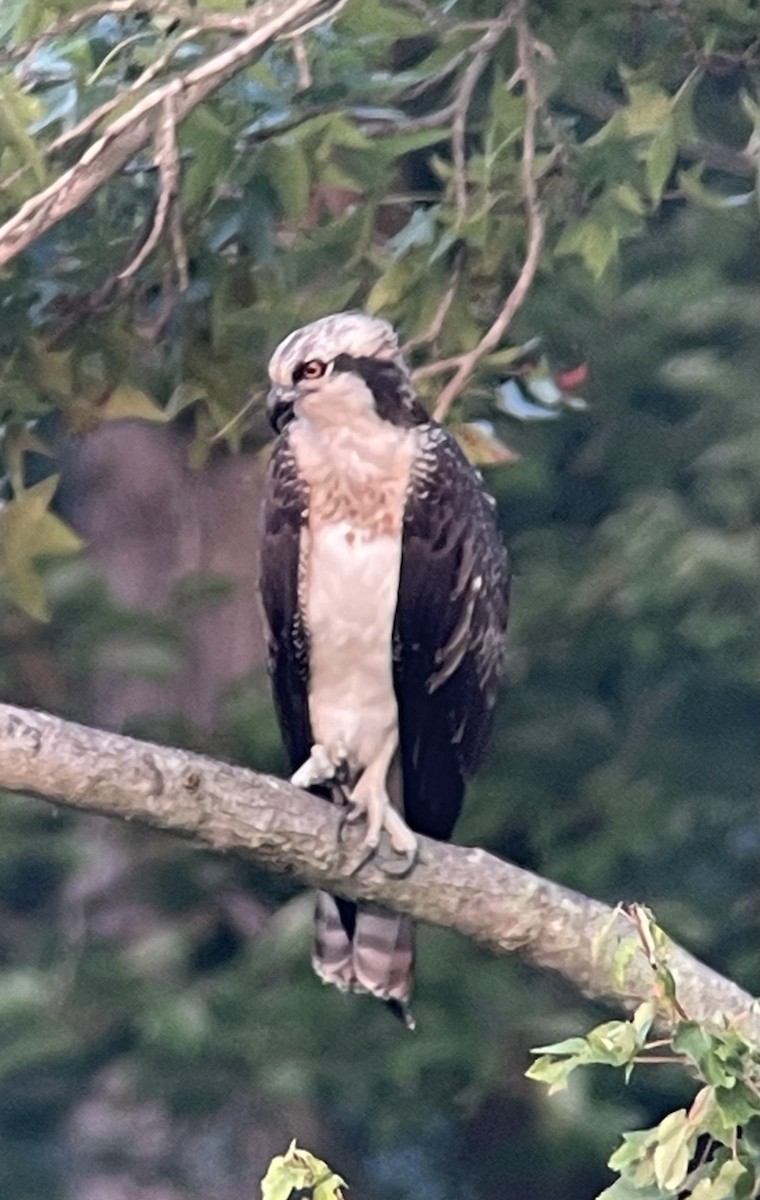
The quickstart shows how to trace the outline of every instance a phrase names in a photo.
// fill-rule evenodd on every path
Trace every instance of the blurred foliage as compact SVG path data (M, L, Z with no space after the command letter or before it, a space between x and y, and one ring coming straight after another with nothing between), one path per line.
M548 230L538 277L504 344L484 361L456 416L508 449L508 463L488 469L517 569L508 676L489 759L472 790L458 836L608 901L645 897L670 933L745 986L757 990L757 718L758 452L757 9L747 0L536 1L528 7L542 107L535 165ZM436 338L412 351L419 365L471 349L497 312L521 268L527 235L519 171L525 107L511 32L493 49L471 98L465 142L466 209L459 213L449 112L495 4L474 0L449 5L349 0L339 19L304 36L306 71L291 42L283 39L196 110L180 128L182 225L191 285L180 295L169 238L128 281L116 279L151 231L159 186L149 148L83 206L10 263L0 279L3 464L0 694L95 721L92 681L103 664L124 673L171 673L189 649L180 627L181 596L158 618L119 609L76 549L76 539L52 509L58 440L125 416L192 424L194 463L202 464L217 433L234 448L266 439L261 403L267 354L289 328L351 304L383 311L408 339L424 337L454 276L454 299ZM562 1039L589 1025L589 1009L560 985L440 931L421 931L415 1037L405 1036L371 1000L324 991L309 972L310 902L289 880L7 797L0 857L0 1193L9 1200L78 1200L86 1191L76 1171L139 1179L148 1198L168 1179L180 1198L251 1195L235 1177L240 1098L255 1093L271 1117L326 1154L366 1197L589 1197L611 1180L602 1168L623 1129L660 1123L694 1090L678 1068L635 1075L625 1090L605 1071L575 1073L566 1093L549 1097L522 1077L531 1044ZM139 77L156 66L159 81L193 66L237 35L217 27L186 36L206 16L247 11L236 3L148 4L93 18L39 43L41 31L85 8L73 0L6 0L0 7L0 204L4 218L78 160L97 132L66 135L118 94L124 107L145 93ZM236 682L213 732L145 718L141 731L277 771L284 768L263 679ZM315 1121L329 1148L300 1131ZM426 378L424 397L432 401L441 379ZM245 420L233 421L253 388Z
M533 1051L541 1055L527 1071L529 1077L549 1084L550 1093L565 1089L571 1072L598 1063L623 1069L627 1081L637 1066L681 1064L703 1086L694 1094L689 1107L670 1112L652 1129L623 1134L623 1143L612 1155L608 1164L620 1177L600 1194L599 1200L669 1200L675 1196L695 1200L720 1200L757 1196L760 1161L760 1048L749 1043L735 1023L691 1020L680 1004L675 981L668 965L669 943L648 909L634 905L628 914L637 932L618 946L615 969L620 969L631 953L646 952L652 968L653 998L642 1003L629 1021L609 1021L591 1030L585 1037L573 1037ZM671 1029L667 1036L651 1036L655 1018L664 1011Z

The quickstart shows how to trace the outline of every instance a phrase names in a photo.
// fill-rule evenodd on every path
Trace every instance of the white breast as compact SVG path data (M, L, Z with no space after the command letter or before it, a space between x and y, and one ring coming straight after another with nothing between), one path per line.
M354 769L367 767L399 724L392 674L392 638L400 575L403 509L409 473L416 446L415 431L396 427L372 414L365 416L356 428L318 429L306 421L297 421L290 436L300 471L309 485L309 520L302 533L302 598L310 640L309 710L314 740L324 746L333 762L347 761Z

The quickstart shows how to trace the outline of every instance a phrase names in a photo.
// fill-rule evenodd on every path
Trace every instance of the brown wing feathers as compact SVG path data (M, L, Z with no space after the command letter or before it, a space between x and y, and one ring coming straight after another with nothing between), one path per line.
M507 615L508 562L496 523L493 503L454 440L440 428L431 424L422 434L422 446L406 503L401 573L395 635L395 686L399 707L405 815L413 830L442 839L449 838L459 814L466 781L477 767L486 744L500 666Z

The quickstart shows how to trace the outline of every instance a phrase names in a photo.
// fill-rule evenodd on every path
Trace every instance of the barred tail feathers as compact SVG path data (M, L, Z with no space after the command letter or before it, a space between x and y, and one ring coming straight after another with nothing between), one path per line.
M344 991L365 991L385 1001L409 1026L413 1025L406 1006L412 988L414 959L414 924L410 917L370 904L355 905L320 891L316 895L315 942L312 961L315 972L322 980Z

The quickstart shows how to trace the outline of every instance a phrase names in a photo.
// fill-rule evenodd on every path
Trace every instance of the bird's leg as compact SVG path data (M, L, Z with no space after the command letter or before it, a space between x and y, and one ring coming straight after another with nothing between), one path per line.
M330 781L335 777L337 768L324 746L318 743L312 746L309 758L296 771L291 777L291 783L298 787L306 789L312 786Z
M393 875L405 875L411 870L417 859L417 839L390 800L387 787L388 774L398 746L398 732L395 728L390 731L377 755L364 770L359 780L350 793L350 807L344 820L353 823L363 814L367 820L367 831L362 843L362 857L351 873L356 873L376 854L383 829L387 834L392 848L399 861L384 861L377 863L385 873Z

